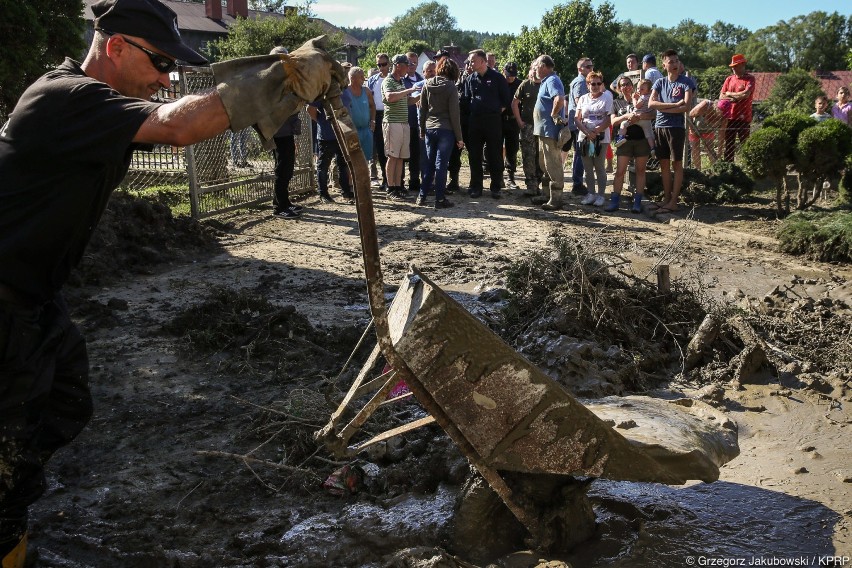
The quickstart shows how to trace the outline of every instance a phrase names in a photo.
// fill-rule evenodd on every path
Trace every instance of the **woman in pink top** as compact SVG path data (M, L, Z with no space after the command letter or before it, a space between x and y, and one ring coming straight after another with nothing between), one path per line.
M850 102L850 92L848 87L842 86L837 89L837 96L836 103L831 110L833 117L841 121L848 126L852 127L852 102Z

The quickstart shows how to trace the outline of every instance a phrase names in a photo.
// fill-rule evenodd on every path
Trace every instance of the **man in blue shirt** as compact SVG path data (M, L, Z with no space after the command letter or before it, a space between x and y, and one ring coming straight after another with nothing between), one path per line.
M561 155L561 148L558 143L560 129L565 123L564 113L565 99L565 90L561 81L554 71L555 63L549 55L541 55L533 64L537 76L541 81L533 115L534 121L534 134L538 137L540 159L543 163L545 171L550 180L549 188L542 188L545 198L550 198L541 207L546 210L557 210L561 208L564 183Z
M572 179L573 185L572 190L573 194L583 195L587 192L583 184L584 170L578 138L579 130L575 123L575 116L579 99L583 95L588 93L588 88L586 82L586 77L594 68L593 61L589 58L580 58L577 63L578 75L570 83L567 103L568 115L568 124L572 134L574 153L572 168Z
M656 153L660 163L662 181L664 190L664 201L657 211L661 213L670 213L678 210L678 201L683 181L683 155L685 136L685 128L684 113L691 109L696 86L693 80L680 72L682 68L677 52L671 49L663 53L663 61L667 74L654 83L648 108L657 111L655 125ZM673 162L674 179L670 176Z
M492 198L499 199L503 172L502 139L502 113L511 103L508 85L504 76L495 70L488 67L486 53L480 48L469 53L474 69L465 82L464 97L469 103L470 112L468 140L468 150L471 172L469 195L474 198L482 196L483 182L483 147L487 152L487 158L490 171L490 186Z

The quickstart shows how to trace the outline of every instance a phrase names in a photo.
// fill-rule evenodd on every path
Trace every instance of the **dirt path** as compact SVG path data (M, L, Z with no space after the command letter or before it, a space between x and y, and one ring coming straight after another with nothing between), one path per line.
M87 430L49 464L50 491L33 509L31 547L37 566L182 566L383 566L395 552L408 547L445 547L451 535L452 500L467 471L466 462L435 427L366 467L368 492L344 499L319 489L320 481L341 465L304 437L275 438L276 428L289 432L312 432L328 420L328 388L369 320L354 205L342 203L323 205L311 198L300 221L273 219L267 209L230 214L215 221L224 230L223 253L96 290L76 310L89 340L96 414ZM720 483L673 488L644 484L595 483L593 494L600 509L601 537L569 558L577 566L682 566L686 556L852 554L852 456L849 449L850 391L837 409L818 392L776 384L726 390L727 408L739 425L741 455L722 470ZM505 285L505 271L512 261L543 247L554 230L625 256L634 274L645 278L659 263L671 265L672 276L696 280L715 301L758 298L797 279L813 293L849 294L850 267L813 263L777 252L765 207L702 207L691 221L687 210L663 220L624 211L611 216L573 200L556 215L533 207L516 190L499 201L455 196L457 207L440 211L377 199L376 210L385 282L393 288L413 262L437 284L474 306L479 292ZM223 353L189 359L181 339L162 331L162 326L218 289L254 291L279 308L291 304L321 333L341 343L322 352L305 347L270 371L248 358L237 361ZM278 470L212 452L241 455L255 450L285 466ZM299 408L326 409L313 415L300 414ZM417 413L415 407L403 406L395 413ZM295 346L292 331L281 345ZM268 408L279 408L288 418L277 417ZM669 391L691 392L673 384Z

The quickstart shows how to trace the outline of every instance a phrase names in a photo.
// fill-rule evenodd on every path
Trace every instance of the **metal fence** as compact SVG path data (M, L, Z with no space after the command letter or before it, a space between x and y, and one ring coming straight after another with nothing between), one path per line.
M234 133L230 131L186 148L179 148L166 145L155 145L152 151L138 151L134 153L129 171L122 184L125 188L138 190L161 186L185 186L190 196L192 217L199 218L271 200L274 181L274 157L272 151L264 149L257 134L251 127ZM306 111L301 110L302 133L296 137L296 167L289 187L291 197L315 191L315 171L310 119ZM174 101L185 95L207 91L215 85L210 68L182 67L173 75L171 89L160 91L161 100Z

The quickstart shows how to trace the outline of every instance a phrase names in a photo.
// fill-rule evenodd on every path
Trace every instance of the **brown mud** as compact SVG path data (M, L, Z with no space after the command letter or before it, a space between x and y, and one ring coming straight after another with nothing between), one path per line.
M361 454L350 476L356 492L323 482L344 465L314 441L372 347L369 338L340 373L369 321L355 209L350 203L321 204L309 197L301 221L276 220L268 207L233 213L181 230L159 209L144 205L142 215L125 203L115 222L102 227L68 295L89 343L95 414L87 429L48 464L49 492L31 509L30 567L431 566L533 566L550 559L551 565L648 567L685 565L686 557L784 557L852 553L852 456L849 449L852 269L778 253L770 199L737 205L705 205L662 218L621 212L609 216L572 198L560 213L545 213L514 190L499 201L455 196L456 208L440 211L377 199L375 207L386 287L390 295L411 262L549 374L583 397L636 392L667 398L690 396L723 408L739 427L740 456L722 468L720 481L673 486L593 480L588 491L598 521L591 539L560 558L525 552L524 532L508 518L476 534L460 538L454 524L457 499L471 472L466 459L434 424ZM624 351L616 327L597 334L587 325L572 327L562 313L544 313L520 333L508 328L501 315L506 302L507 275L516 262L546 248L554 230L571 241L624 258L619 270L653 286L656 265L669 264L673 280L688 286L703 305L721 305L741 315L784 362L737 382L730 361L742 350L741 337L724 331L693 371L684 371L675 344L649 336L635 351ZM415 400L382 407L368 433L425 415ZM633 374L619 373L625 362L650 349ZM695 313L681 333L686 342L703 318ZM167 238L153 243L145 236L165 233ZM490 513L496 520L507 513L498 507Z

